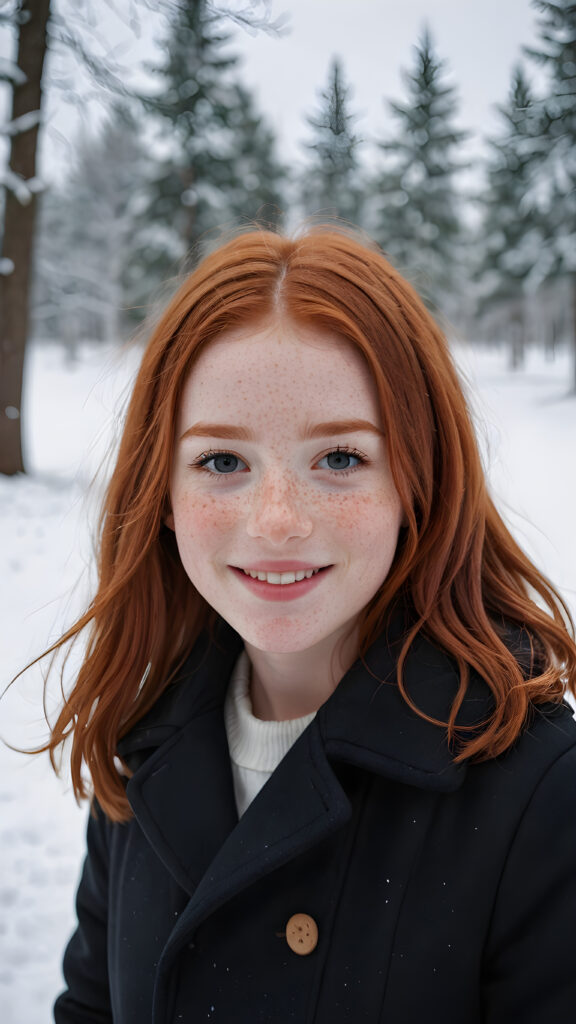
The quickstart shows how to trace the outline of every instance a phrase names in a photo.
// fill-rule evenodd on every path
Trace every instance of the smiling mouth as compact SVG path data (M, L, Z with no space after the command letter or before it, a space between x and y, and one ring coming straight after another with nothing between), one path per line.
M283 586L289 585L309 579L328 568L329 567L319 567L303 570L299 570L280 572L268 572L239 568L242 573L252 579L274 585Z

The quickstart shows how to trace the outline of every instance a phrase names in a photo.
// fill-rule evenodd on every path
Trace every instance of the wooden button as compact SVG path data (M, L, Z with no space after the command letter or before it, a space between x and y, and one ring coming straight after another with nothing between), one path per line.
M312 917L304 913L297 913L292 916L287 923L286 928L286 940L292 951L299 955L308 955L314 950L318 942L318 929L316 923Z

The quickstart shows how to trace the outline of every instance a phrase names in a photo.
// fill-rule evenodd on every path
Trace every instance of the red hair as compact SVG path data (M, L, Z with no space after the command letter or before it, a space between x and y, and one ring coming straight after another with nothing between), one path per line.
M382 629L398 596L407 597L416 616L400 657L398 684L408 704L413 705L402 684L402 666L408 649L420 629L455 660L460 672L460 687L446 727L458 759L495 757L514 742L534 705L561 700L566 689L576 690L576 648L566 626L574 627L562 599L516 544L490 499L466 403L445 338L412 288L373 246L346 232L318 228L295 240L262 230L240 235L205 258L177 291L151 335L134 388L116 463L105 498L99 534L99 587L87 611L47 653L53 652L89 628L85 661L52 729L47 748L54 765L56 748L72 733L71 768L76 797L88 795L81 773L83 760L90 770L94 794L111 819L126 820L131 812L114 761L118 741L155 702L215 614L193 587L181 564L173 533L165 525L176 416L183 384L201 348L229 327L262 321L280 309L293 323L330 329L360 349L371 368L378 390L392 473L404 508L406 521L390 573L360 618L361 654ZM493 695L494 711L482 727L466 734L457 729L456 716L466 692L471 668L485 679ZM530 639L533 663L523 669L503 641L504 623L518 624Z

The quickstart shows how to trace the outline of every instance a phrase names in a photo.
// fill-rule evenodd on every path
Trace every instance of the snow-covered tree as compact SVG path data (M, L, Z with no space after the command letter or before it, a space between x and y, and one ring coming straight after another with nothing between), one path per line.
M533 205L538 209L546 224L546 234L533 275L536 283L562 276L570 277L572 284L572 335L574 343L574 387L576 391L576 4L567 0L552 2L534 0L534 5L539 12L539 44L526 52L548 72L548 78L546 90L538 105L539 122L540 156L537 181L532 197Z
M129 307L140 300L145 290L138 278L140 272L138 226L146 206L147 177L149 166L139 126L125 105L116 105L98 134L80 139L74 164L63 186L47 193L41 216L33 312L36 333L57 337L73 350L75 342L85 337L98 338L110 342L118 341L129 318Z
M307 117L307 121L312 130L311 140L306 143L308 158L301 175L300 204L305 215L320 214L324 217L337 217L358 224L362 223L364 197L358 158L358 151L361 141L355 131L356 116L349 110L350 88L346 85L341 60L333 58L329 71L327 86L320 94L320 105L316 113Z
M464 167L458 152L466 133L456 128L457 101L454 87L447 81L444 62L436 54L427 28L415 50L413 68L402 73L407 95L405 101L389 103L397 129L379 144L385 162L371 184L371 205L375 206L373 233L399 269L410 276L428 302L449 310L457 290L458 271L462 257L461 203L456 183L457 173Z
M171 10L167 35L163 48L164 60L153 69L162 88L155 95L145 99L146 106L160 120L160 139L165 155L159 164L148 213L151 223L157 230L155 262L159 271L164 273L174 268L205 233L221 226L229 226L234 218L249 219L257 216L260 207L280 206L280 184L283 172L274 157L272 135L255 111L253 102L247 91L237 84L238 57L229 50L230 34L223 28L223 17L205 0L196 0L191 4L177 4Z
M0 84L7 83L13 95L12 113L2 132L8 139L10 153L5 167L0 168L0 218L3 222L0 240L0 303L3 315L0 319L0 472L13 473L23 469L20 435L20 417L23 361L28 332L28 313L32 258L35 235L37 195L42 187L36 173L36 156L44 94L54 87L67 88L69 61L81 72L90 87L81 95L74 91L75 101L80 107L87 92L95 92L102 98L132 95L135 83L122 57L123 46L102 47L101 16L97 0L0 0L0 25L12 27L17 52L14 60L0 59ZM117 0L107 4L107 12L137 35L143 19L166 16L174 22L179 15L207 14L218 27L227 21L254 31L281 32L283 18L273 19L269 0L250 0L246 5L221 7L212 0L194 0L190 4L175 0ZM161 233L165 249L175 242L170 211L148 239L148 249L156 247ZM200 62L197 76L187 78L191 92L200 93L197 112L206 118L206 103L202 103L206 67ZM180 184L178 195L195 207L195 180ZM176 235L175 260L164 259L164 269L179 259L183 246ZM193 48L193 34L182 32L182 49ZM42 76L45 54L50 53L52 74ZM163 153L170 153L171 131L167 131ZM55 73L57 58L64 60L64 74ZM247 204L247 216L251 215L250 201L256 191L250 186ZM186 103L186 82L178 82L182 99ZM212 69L218 78L224 58ZM275 199L273 183L269 184Z
M523 360L525 336L526 296L532 291L531 282L535 267L538 262L545 234L545 226L534 202L534 189L540 157L539 119L530 84L522 66L514 69L507 102L499 107L501 129L489 142L490 152L487 160L484 187L479 198L482 218L479 236L480 257L476 270L480 293L480 313L487 312L492 322L499 320L510 340L511 366L516 369Z
M279 225L283 219L285 208L284 188L287 175L287 170L277 157L276 137L264 119L257 111L251 94L242 84L236 83L236 101L230 112L230 125L228 159L226 163L233 166L233 177L227 170L226 179L222 184L222 194L217 197L218 205L224 207L229 218L238 223L257 222L272 226Z

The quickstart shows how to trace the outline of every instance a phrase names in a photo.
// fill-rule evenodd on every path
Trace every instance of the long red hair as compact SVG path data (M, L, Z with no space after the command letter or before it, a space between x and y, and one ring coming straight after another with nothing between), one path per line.
M172 531L165 525L177 409L183 384L201 348L229 327L262 321L279 308L296 324L331 329L357 347L370 365L378 389L392 473L406 514L392 570L360 618L361 654L384 626L389 609L400 594L406 595L416 616L400 657L398 683L405 699L413 706L402 682L402 664L412 641L421 629L456 661L462 681L446 727L459 759L495 757L514 742L534 705L561 700L566 689L576 690L576 648L567 628L574 628L562 599L516 544L489 497L475 437L462 389L444 336L412 288L373 245L348 232L319 228L293 240L264 230L242 234L207 256L184 282L152 332L132 394L115 467L105 497L99 532L98 589L87 611L51 649L52 653L89 629L85 659L46 744L54 766L57 748L72 734L71 769L76 797L88 796L82 773L83 760L89 768L94 794L111 819L126 820L131 813L114 760L118 740L152 706L215 614L193 587L181 564ZM455 720L466 691L471 668L485 678L494 698L494 712L481 729L461 734ZM532 669L521 668L502 640L504 622L520 625L530 639L533 652Z

